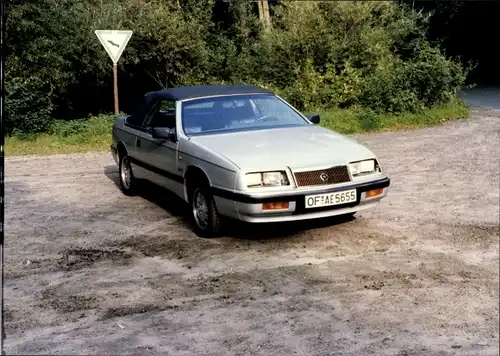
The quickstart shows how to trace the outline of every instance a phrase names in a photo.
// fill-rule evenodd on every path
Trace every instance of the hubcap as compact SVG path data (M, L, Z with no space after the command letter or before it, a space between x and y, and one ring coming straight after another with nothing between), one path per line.
M123 184L126 189L130 189L131 179L131 169L130 164L127 158L123 158L122 160L121 175L121 179Z
M195 220L197 224L201 229L205 229L208 224L208 210L209 212L207 200L204 194L198 189L194 192L193 199L193 213Z

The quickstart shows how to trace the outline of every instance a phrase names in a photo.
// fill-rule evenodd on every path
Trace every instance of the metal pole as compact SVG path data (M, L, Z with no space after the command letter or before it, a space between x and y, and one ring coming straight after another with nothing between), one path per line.
M2 355L5 355L4 346L5 333L4 314L4 235L4 175L5 171L4 166L5 163L4 156L5 132L4 127L4 98L5 94L4 85L4 70L5 48L5 5L4 7L5 1L0 1L0 84L0 251L0 297L1 301L0 342L0 351Z
M114 81L114 106L115 114L119 114L119 110L118 91L118 72L117 63L114 63L113 67Z

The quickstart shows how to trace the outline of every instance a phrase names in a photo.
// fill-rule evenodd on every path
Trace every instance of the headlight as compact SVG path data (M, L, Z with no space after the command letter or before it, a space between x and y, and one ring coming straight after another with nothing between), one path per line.
M356 162L353 162L349 164L349 168L352 175L353 176L357 176L365 174L374 173L372 172L380 171L378 164L375 159L371 159L369 160L360 161Z
M249 173L245 175L245 180L247 187L275 186L289 185L286 173L283 171L272 171L274 172L269 172Z

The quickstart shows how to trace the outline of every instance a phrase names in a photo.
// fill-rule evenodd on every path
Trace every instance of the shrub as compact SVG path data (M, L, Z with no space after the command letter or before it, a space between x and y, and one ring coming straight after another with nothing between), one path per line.
M113 103L112 68L111 62L95 35L93 30L109 28L133 29L134 33L119 63L120 109L129 113L145 92L166 87L212 83L249 83L271 88L300 109L309 110L320 107L341 108L365 107L377 111L401 112L408 111L418 112L425 108L449 101L464 82L466 71L425 40L425 28L428 17L405 6L390 1L376 2L288 2L273 6L273 27L265 30L256 16L254 3L242 0L228 2L187 0L109 0L35 0L26 2L15 0L11 3L8 21L9 74L6 81L9 128L30 132L47 131L54 119L65 120L111 111Z
M438 48L431 47L425 40L425 25L429 17L390 2L294 2L279 10L275 28L263 34L256 51L260 54L255 63L250 80L276 89L295 105L306 110L311 106L344 107L356 107L360 105L380 111L398 112L405 111L418 111L450 99L463 83L466 73L460 65L446 58Z
M12 78L8 78L6 82L5 105L6 109L5 126L7 134L18 133L29 133L44 132L50 127L54 120L52 115L54 107L49 97L47 84L36 77L26 78L22 78L16 77Z

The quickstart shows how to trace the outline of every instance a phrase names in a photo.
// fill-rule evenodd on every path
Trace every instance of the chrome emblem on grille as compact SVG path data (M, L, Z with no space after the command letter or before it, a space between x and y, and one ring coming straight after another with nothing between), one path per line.
M327 173L324 172L319 175L321 176L319 176L322 181L325 182L327 181L329 177Z

